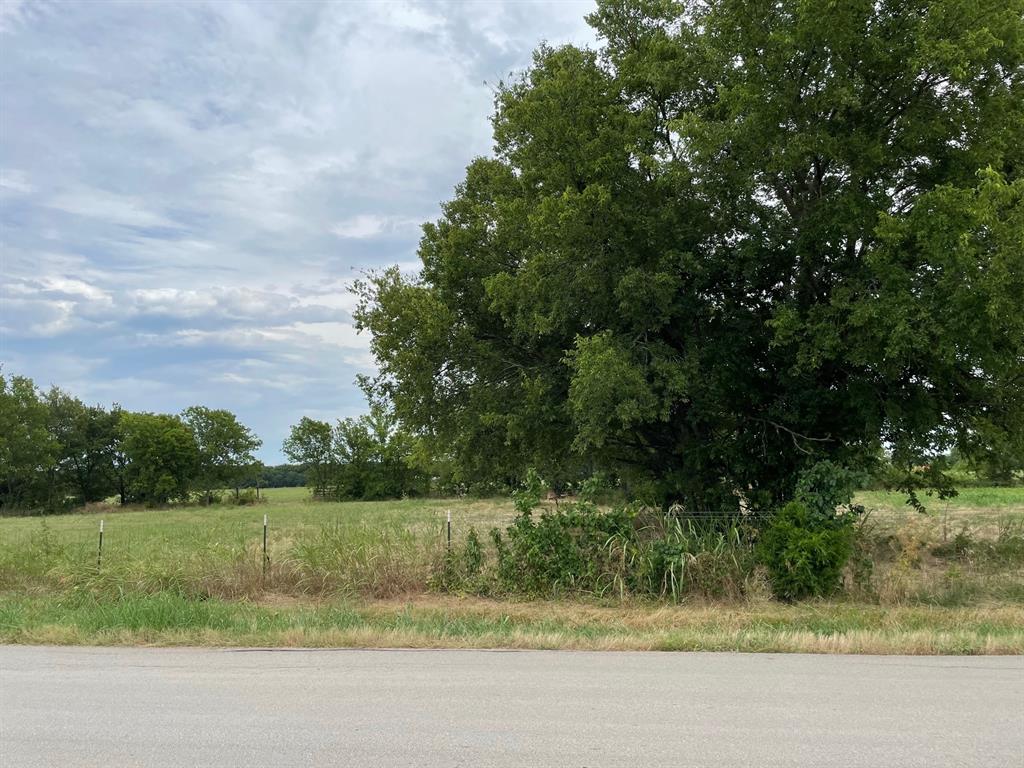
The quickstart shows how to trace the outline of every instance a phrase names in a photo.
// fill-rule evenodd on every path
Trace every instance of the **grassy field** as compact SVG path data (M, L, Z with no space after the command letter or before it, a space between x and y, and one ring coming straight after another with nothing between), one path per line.
M957 496L951 499L943 500L933 496L922 495L921 500L926 506L928 514L934 516L952 512L962 518L975 514L979 516L998 514L1005 512L1018 513L1024 512L1024 487L966 487L960 489ZM902 494L884 491L864 491L857 495L856 501L874 512L917 514L908 504L906 497Z
M596 595L563 600L494 600L438 593L430 586L445 554L445 513L451 511L456 546L472 526L482 534L513 519L513 508L507 500L412 500L372 503L311 502L303 489L272 489L265 504L145 510L100 506L67 516L0 519L0 642L37 643L559 648L907 653L1024 653L1024 551L1015 548L1024 538L1024 489L974 488L950 502L932 501L928 516L913 512L898 495L870 492L857 499L872 511L862 525L861 550L870 553L874 568L835 600L786 605L771 599L768 587L748 589L744 600L711 603L685 598L677 604ZM262 515L269 517L268 565L263 569ZM105 521L102 563L97 565L99 519Z

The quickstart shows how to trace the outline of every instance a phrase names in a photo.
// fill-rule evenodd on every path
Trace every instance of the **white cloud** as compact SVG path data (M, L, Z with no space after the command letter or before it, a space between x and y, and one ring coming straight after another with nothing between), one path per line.
M66 300L58 300L38 301L14 298L3 300L3 315L0 319L0 334L29 338L56 336L72 328L74 323L73 315L74 303Z
M369 341L365 334L358 334L351 324L340 322L298 322L286 324L256 327L223 328L210 330L194 328L180 329L169 335L147 335L147 343L154 345L187 346L191 347L225 345L242 350L272 353L288 358L300 353L332 347L351 350L363 351L369 347Z
M344 239L368 239L384 235L404 235L408 236L419 231L425 217L403 217L368 214L359 214L335 225L330 231L338 237Z
M386 218L365 214L361 214L339 223L332 228L331 232L341 238L362 239L373 237L383 232L387 221Z
M340 322L322 322L316 323L299 322L291 324L288 329L313 337L321 343L348 349L364 349L369 347L369 338L366 333L360 335L352 324Z
M44 276L39 280L44 291L78 297L88 302L96 303L105 306L112 306L113 300L109 292L79 279L62 276Z
M8 197L23 196L31 193L33 189L25 172L16 169L0 168L0 196Z
M59 193L44 203L47 207L78 216L97 219L110 224L147 228L160 227L171 228L176 226L175 222L161 214L148 208L143 200L110 192L95 187L81 186Z
M526 65L539 41L593 40L582 19L592 3L498 2L276 3L221 0L183 4L67 3L0 0L0 65L5 73L0 132L0 361L21 373L59 384L90 400L119 400L127 407L171 412L196 402L234 409L264 437L272 461L288 425L302 414L352 415L365 407L353 377L373 367L366 336L356 334L350 317L357 301L348 288L359 272L392 264L414 271L421 222L436 216L472 158L490 151L491 83Z

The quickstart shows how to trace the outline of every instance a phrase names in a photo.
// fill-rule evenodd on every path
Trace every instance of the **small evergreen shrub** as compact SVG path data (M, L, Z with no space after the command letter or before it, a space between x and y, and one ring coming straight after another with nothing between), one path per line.
M830 595L837 591L841 584L843 570L853 551L853 526L848 522L853 516L824 518L816 514L803 502L795 501L788 504L776 514L762 534L759 546L759 558L768 570L775 596L785 600L797 600L808 597Z

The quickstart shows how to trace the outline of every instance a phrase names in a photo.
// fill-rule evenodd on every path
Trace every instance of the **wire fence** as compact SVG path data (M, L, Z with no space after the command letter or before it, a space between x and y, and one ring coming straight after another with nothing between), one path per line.
M182 556L201 554L231 556L247 553L267 558L268 554L329 536L352 546L368 546L384 540L415 539L429 546L450 547L464 538L472 525L481 534L495 526L502 530L514 519L510 513L498 519L434 510L424 515L406 518L333 516L299 521L255 511L250 519L219 519L215 516L182 521L155 513L152 520L136 516L121 518L117 512L106 516L82 515L80 519L12 518L0 519L0 558L21 554L56 555L75 562L97 562L131 558ZM997 507L966 512L942 510L923 516L911 510L870 510L867 518L887 523L921 519L939 526L944 535L965 524L978 528L993 527L1007 520L1024 520L1024 511ZM758 527L766 523L774 512L767 510L732 510L677 510L663 515L664 521L713 526L731 524ZM553 505L537 512L554 511Z

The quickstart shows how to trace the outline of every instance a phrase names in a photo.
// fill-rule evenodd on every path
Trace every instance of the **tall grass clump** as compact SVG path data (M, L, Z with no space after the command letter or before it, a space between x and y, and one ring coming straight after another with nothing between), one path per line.
M739 515L707 518L670 515L655 519L637 530L637 535L630 540L614 540L609 544L620 553L623 566L622 571L630 581L620 585L620 592L628 588L636 593L678 600L688 595L706 599L738 599L747 596L758 584L754 546L758 533L756 526Z
M440 537L396 522L389 524L364 521L357 524L327 524L313 537L296 542L288 557L304 592L356 594L375 597L389 597L423 591L442 558L443 549Z

